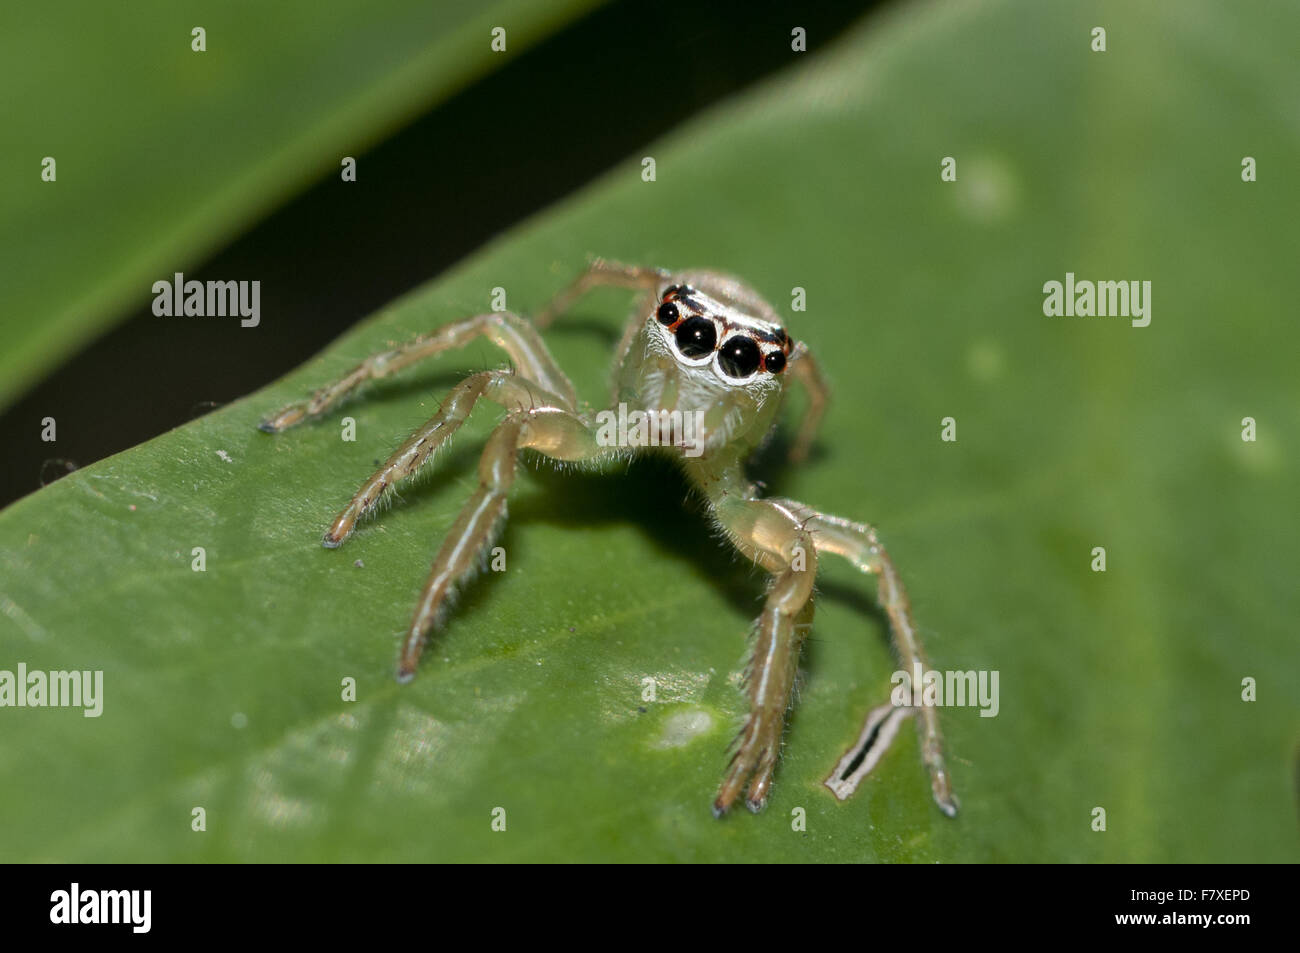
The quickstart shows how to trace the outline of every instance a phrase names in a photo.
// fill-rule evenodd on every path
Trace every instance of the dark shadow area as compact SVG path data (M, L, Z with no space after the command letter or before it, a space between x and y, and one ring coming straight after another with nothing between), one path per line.
M211 405L231 401L276 379L320 350L355 322L461 259L509 226L572 192L696 113L779 70L801 65L877 4L871 0L795 9L773 2L699 4L669 0L651 6L625 1L594 13L416 121L359 158L358 182L343 184L335 170L211 258L186 268L187 277L260 279L262 325L255 330L233 329L229 320L170 321L163 335L143 290L140 311L47 377L0 417L0 443L6 450L0 477L0 506L37 489L45 460L65 457L83 466L185 423ZM791 53L791 28L806 28L810 53ZM58 443L40 441L42 418L57 419Z
M769 575L721 539L699 496L693 493L679 469L667 458L647 455L598 473L556 469L551 463L531 453L524 460L544 489L542 493L520 494L511 504L509 526L542 523L563 527L578 536L586 529L607 522L636 525L682 576L692 576L723 593L738 616L737 639L747 636L747 626L762 610ZM875 581L864 575L860 586L823 581L818 582L818 601L829 599L848 606L863 617L864 628L851 636L862 636L870 619L888 634L889 620L874 598ZM564 554L530 553L513 549L519 559L547 558L564 559ZM472 460L462 457L455 462L463 474L471 472ZM817 638L816 619L805 649L806 657ZM647 590L639 589L627 598L645 599ZM665 589L672 587L671 578L663 581ZM408 498L421 492L416 489L407 491Z

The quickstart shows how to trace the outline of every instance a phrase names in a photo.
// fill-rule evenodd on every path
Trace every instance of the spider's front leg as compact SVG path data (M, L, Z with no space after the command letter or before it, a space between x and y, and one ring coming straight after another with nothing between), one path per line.
M795 347L789 362L790 373L793 379L802 383L806 392L808 403L789 454L790 461L797 463L807 459L815 439L828 402L828 388L816 360L803 342L799 342Z
M349 503L338 515L325 533L322 543L327 549L341 546L363 516L373 510L380 499L398 483L413 476L438 449L447 443L465 421L480 398L490 400L510 410L539 407L561 407L561 399L528 380L505 371L487 371L471 375L454 388L443 401L438 412L408 438L398 449L357 491Z
M596 287L618 287L648 291L653 290L657 284L669 275L663 269L627 265L598 258L591 262L570 284L556 294L548 304L533 317L536 328L545 329L560 315L570 310L577 300ZM631 322L638 325L643 317L639 315Z
M269 433L277 433L327 412L365 383L388 376L414 364L452 349L460 348L477 338L486 337L507 353L519 374L558 398L563 406L573 409L576 399L573 386L548 351L534 326L522 318L508 312L492 312L456 321L390 350L371 355L339 379L321 388L308 400L284 407L263 421L259 429Z
M813 539L798 516L778 502L725 497L714 503L714 514L735 545L773 574L766 602L756 624L756 639L745 682L751 710L738 738L732 761L713 805L715 817L729 811L748 781L745 802L751 811L759 811L767 800L783 734L785 714L791 703L801 643L813 616L812 593L817 571L817 550Z
M528 447L552 458L567 461L593 460L612 452L598 444L595 434L577 414L557 406L545 406L512 412L492 431L479 462L479 486L461 511L438 552L402 646L397 677L403 683L413 678L428 633L437 623L450 592L477 569L505 519L508 493L514 481L519 450Z

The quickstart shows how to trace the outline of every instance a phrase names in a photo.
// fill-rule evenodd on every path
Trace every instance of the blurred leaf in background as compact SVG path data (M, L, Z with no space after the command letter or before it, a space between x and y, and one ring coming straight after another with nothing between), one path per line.
M1089 49L1098 11L1026 2L902 5L870 21L834 49L651 145L657 181L642 182L640 155L361 326L290 378L188 426L71 475L0 513L0 667L103 669L106 699L98 720L71 710L4 710L0 798L4 860L1295 861L1296 641L1297 340L1289 284L1297 238L1296 9L1261 3L1105 7L1108 52ZM476 449L494 421L482 412L434 469L337 552L319 548L322 529L363 478L463 374L501 360L482 344L386 383L344 412L272 439L254 429L259 419L388 344L484 307L497 285L517 310L535 310L593 254L671 267L710 266L740 273L783 309L803 287L808 311L789 314L791 331L819 353L836 390L819 455L797 470L768 455L760 472L770 491L878 525L904 575L936 668L1000 672L998 716L967 708L943 712L962 814L950 821L934 808L910 731L851 801L837 804L821 783L895 669L870 585L843 565L826 565L801 689L768 811L713 821L707 809L744 703L734 683L764 580L721 548L672 470L647 461L603 478L535 469L521 475L504 538L509 567L475 582L408 687L391 681L395 645L436 547L473 483ZM585 395L597 400L627 295L595 293L547 337ZM1151 280L1152 322L1044 316L1042 286L1069 273L1094 280ZM1241 181L1242 157L1258 159L1259 181ZM340 440L342 415L356 418L357 441ZM206 808L207 833L190 831L194 807ZM956 419L957 441L940 440L942 418ZM1258 421L1257 441L1240 439L1245 416ZM1107 572L1090 569L1096 546L1107 549ZM956 158L957 181L940 181L947 156ZM357 702L342 700L343 679L356 678ZM192 571L193 547L205 548L206 572ZM1257 680L1257 701L1242 701L1244 678ZM493 809L505 808L507 831L492 831Z
M243 1L216 5L188 0L140 0L126 10L88 3L7 5L0 17L0 74L7 98L4 141L38 147L0 149L0 341L0 409L40 375L110 324L155 279L213 250L256 217L341 161L596 5L596 0L558 0L542 3L396 0L332 6L324 17L319 4L297 0L268 4ZM511 23L504 52L492 51L490 30L502 21ZM42 177L46 157L54 158L54 183ZM193 29L203 28L205 51L194 50Z

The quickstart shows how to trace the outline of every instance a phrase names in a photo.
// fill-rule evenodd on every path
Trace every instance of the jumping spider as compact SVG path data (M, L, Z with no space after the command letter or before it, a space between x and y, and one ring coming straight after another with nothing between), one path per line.
M513 369L476 372L453 389L434 416L418 430L363 484L324 535L323 546L337 548L394 484L411 476L456 432L481 397L503 406L508 413L491 433L479 462L479 484L440 548L401 648L397 677L401 683L413 678L423 645L454 587L477 569L503 522L521 448L559 460L599 465L639 452L599 438L591 409L584 406L538 334L593 286L609 285L641 290L647 297L623 330L615 361L611 403L649 410L652 450L672 456L707 502L707 512L739 551L771 574L766 603L755 624L756 642L745 680L751 710L712 808L718 817L732 806L748 782L745 804L756 812L767 800L792 697L801 642L811 623L818 555L832 552L878 578L878 597L889 619L898 655L906 671L928 668L901 580L873 527L830 516L792 499L762 499L742 466L771 433L786 384L798 379L810 400L790 456L795 462L805 458L826 403L826 390L812 353L788 335L774 309L735 278L711 271L669 272L596 260L532 322L509 313L487 313L459 321L367 359L308 400L282 409L260 425L272 434L327 411L363 383L394 373L424 359L485 336L509 355ZM956 814L935 707L913 709L883 704L871 711L860 737L825 783L843 799L877 762L904 718L916 713L923 761L929 769L934 799L946 815ZM680 423L688 412L702 425L692 453Z

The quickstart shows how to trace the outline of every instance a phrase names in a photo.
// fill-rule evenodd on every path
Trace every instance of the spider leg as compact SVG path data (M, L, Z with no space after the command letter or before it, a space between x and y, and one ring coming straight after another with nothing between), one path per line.
M562 399L542 389L539 385L503 370L474 373L454 388L444 400L438 412L412 434L386 462L362 484L349 503L332 522L323 539L325 548L337 548L350 535L359 519L374 508L375 504L397 483L414 475L436 450L447 443L464 422L480 398L491 400L512 411L537 406L563 407Z
M728 811L749 781L745 801L751 811L759 811L767 800L781 743L785 713L792 699L800 647L813 615L812 593L817 571L816 545L799 517L779 501L741 499L732 495L715 502L714 514L737 548L773 573L764 608L756 622L756 639L745 682L751 710L738 737L736 750L713 805L717 817Z
M789 362L789 373L804 386L807 395L808 405L800 422L795 441L789 453L790 462L801 462L806 459L811 448L828 402L829 392L818 363L804 343L799 341L794 347Z
M668 273L660 269L628 265L596 258L570 284L555 295L545 308L535 315L533 321L537 328L545 329L560 315L568 311L578 299L595 287L610 286L652 291L658 283L667 277Z
M909 600L896 568L873 527L820 513L802 505L787 501L788 505L807 515L805 525L812 534L819 552L836 554L846 559L861 571L878 577L878 599L888 616L895 648L904 670L911 673L918 664L922 671L928 671L928 661L918 632L912 619ZM946 815L955 816L957 807L946 765L937 708L931 704L911 709L916 714L923 761L929 771L934 800ZM860 737L841 762L845 767L866 757L874 763L873 748L887 745L893 733L873 731L872 718L878 718L882 707L872 712ZM827 783L841 800L853 792L865 771L857 771L852 778L837 777L838 771ZM897 718L884 727L897 727Z
M563 407L575 408L576 395L573 386L550 354L534 327L526 320L508 312L490 312L454 322L397 347L368 357L341 378L317 391L309 400L289 405L267 418L259 427L270 434L280 432L305 420L323 414L364 383L387 376L432 356L464 346L478 337L486 337L505 351L520 374L557 397Z
M477 569L506 517L507 495L515 479L519 449L530 448L555 459L568 461L591 460L611 452L599 446L595 434L578 415L557 406L542 406L510 413L490 435L479 463L479 485L461 511L438 552L402 646L397 676L399 683L412 680L428 633L437 623L449 593Z

